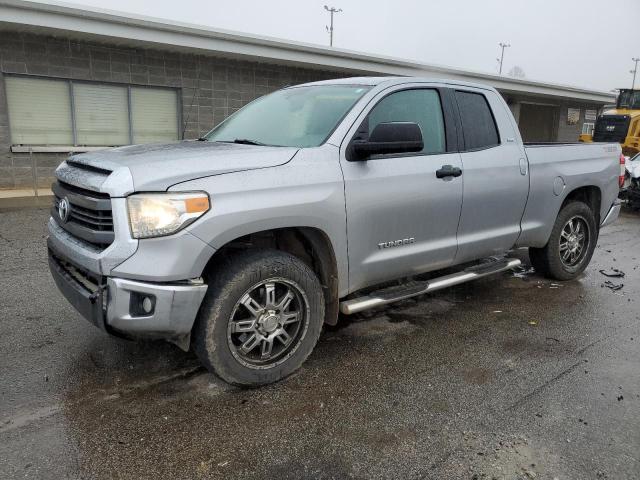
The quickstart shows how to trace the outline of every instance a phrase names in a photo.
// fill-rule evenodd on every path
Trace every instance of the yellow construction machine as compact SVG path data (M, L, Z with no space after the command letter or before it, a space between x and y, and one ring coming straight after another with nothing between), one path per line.
M640 152L640 90L636 89L621 89L616 103L615 108L609 109L605 108L597 117L592 134L581 134L578 141L585 142L616 142L621 144L622 149L624 156L632 156Z

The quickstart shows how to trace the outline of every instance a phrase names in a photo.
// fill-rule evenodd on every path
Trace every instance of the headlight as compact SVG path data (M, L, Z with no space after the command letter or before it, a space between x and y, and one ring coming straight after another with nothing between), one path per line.
M190 224L209 210L210 206L209 197L205 192L177 193L169 192L154 194L135 194L128 197L127 202L130 227L133 238L148 238L169 235L176 232Z

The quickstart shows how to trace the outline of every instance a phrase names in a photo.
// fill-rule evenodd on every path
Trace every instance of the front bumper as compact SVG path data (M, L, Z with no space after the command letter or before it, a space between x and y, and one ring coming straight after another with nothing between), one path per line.
M152 336L162 338L170 338L189 334L201 303L207 290L207 285L200 280L192 280L179 284L155 284L116 278L108 278L107 285L108 299L106 313L106 323L108 327L120 332L136 335ZM153 310L148 314L140 311L136 303L141 298L153 298Z
M618 218L621 208L621 204L620 200L616 200L605 217L600 226L601 228L611 224Z
M188 337L208 286L200 280L191 280L169 284L163 283L151 283L104 276L85 270L51 248L53 242L49 241L49 264L51 273L56 284L62 293L78 312L96 326L111 333L134 337L158 338L175 341ZM144 298L149 298L151 309L146 313L141 306Z

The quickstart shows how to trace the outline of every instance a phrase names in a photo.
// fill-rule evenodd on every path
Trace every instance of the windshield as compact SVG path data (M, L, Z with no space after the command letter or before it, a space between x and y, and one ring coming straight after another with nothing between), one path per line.
M307 147L319 146L325 141L345 115L370 87L347 85L320 85L292 88L278 91L255 100L230 117L207 134L204 138L211 141L262 144L274 146Z
M617 104L617 108L640 109L640 90L621 90L619 95Z

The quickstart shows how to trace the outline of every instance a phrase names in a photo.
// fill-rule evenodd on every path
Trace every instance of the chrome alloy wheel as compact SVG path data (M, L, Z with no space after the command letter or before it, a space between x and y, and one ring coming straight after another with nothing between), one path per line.
M274 278L262 281L246 291L235 305L228 323L227 334L228 345L234 357L242 364L251 368L267 369L279 365L293 354L298 347L306 332L309 320L309 305L306 295L296 283L284 278Z
M580 216L574 216L567 221L562 230L559 241L559 247L560 257L563 264L568 267L574 267L580 263L585 256L590 239L590 233L589 226L585 219Z

